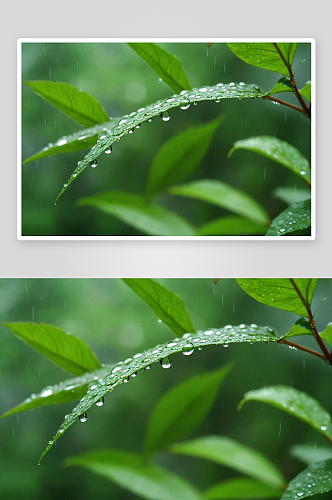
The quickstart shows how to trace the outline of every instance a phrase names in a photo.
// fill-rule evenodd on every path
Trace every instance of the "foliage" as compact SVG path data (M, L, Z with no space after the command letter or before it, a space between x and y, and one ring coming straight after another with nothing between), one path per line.
M144 192L133 192L114 189L84 196L77 201L77 206L93 207L132 227L130 234L139 234L157 236L256 235L276 236L309 234L311 223L311 207L309 201L295 206L293 200L287 208L276 213L270 206L271 202L266 203L268 208L243 189L243 183L239 181L237 187L218 179L220 175L218 163L225 160L217 156L211 166L211 174L202 180L196 172L214 143L218 128L228 127L224 114L201 125L187 127L164 142L155 155L150 167ZM95 168L103 153L110 154L119 140L157 117L166 122L170 121L172 107L187 110L190 106L207 101L221 102L230 99L272 101L310 118L310 108L303 98L310 102L310 81L302 89L298 89L292 67L295 54L298 47L298 43L228 43L228 49L246 64L284 75L268 92L263 92L260 85L241 82L220 83L192 88L187 75L180 61L172 54L154 43L129 43L129 45L175 93L118 118L109 118L103 107L91 96L68 83L45 81L27 81L28 86L51 104L87 128L61 137L28 158L23 163L62 153L78 151L85 147L92 148L80 161L56 198L56 204L59 198L88 166ZM258 135L235 141L229 153L229 158L236 149L247 149L266 157L291 171L310 187L311 172L309 162L299 149L290 144L291 136L287 141L267 135ZM195 199L195 212L203 203L214 205L208 210L215 215L200 222L198 217L190 217L173 206L190 207L189 203L174 200L174 196ZM274 94L290 92L301 107L274 97ZM242 216L233 220L228 212ZM291 210L291 220L286 219ZM270 194L264 193L267 200Z
M141 454L117 449L94 450L66 459L65 465L82 467L103 476L142 498L167 500L171 498L214 499L277 498L286 499L305 498L332 490L330 453L326 449L316 452L314 446L302 445L292 452L295 457L304 449L308 466L293 479L285 479L282 472L262 453L228 436L210 434L185 441L181 441L204 420L222 389L225 378L231 377L233 366L228 364L201 375L195 375L179 383L165 394L156 405L148 423ZM150 370L152 363L160 363L162 368L169 369L172 364L171 356L179 352L185 357L192 355L195 350L210 345L227 347L231 343L250 343L285 344L317 357L331 365L332 357L317 329L311 306L318 279L304 278L236 279L241 288L256 301L300 316L288 333L278 337L273 327L241 324L237 327L228 325L221 328L182 333L181 324L193 325L190 314L178 296L152 279L123 279L134 292L147 303L158 317L162 311L166 322L178 337L166 343L136 354L122 362L102 366L85 343L55 327L30 323L6 323L7 327L17 336L61 367L73 372L78 360L93 360L93 364L85 364L86 373L55 385L46 387L38 396L34 395L5 413L1 418L39 406L80 399L79 403L65 418L56 435L49 443L41 457L47 453L58 438L78 419L84 423L87 419L87 411L92 405L103 406L105 394L120 384L136 377L139 371ZM293 387L274 385L247 392L237 408L242 411L245 402L256 401L267 403L307 424L332 444L332 431L331 416L315 398ZM244 475L224 482L211 485L205 490L155 462L155 455L163 451L194 457L228 467ZM318 344L321 353L287 339L300 335L310 336ZM322 333L326 341L330 341L330 323ZM317 456L323 457L317 461L309 459Z

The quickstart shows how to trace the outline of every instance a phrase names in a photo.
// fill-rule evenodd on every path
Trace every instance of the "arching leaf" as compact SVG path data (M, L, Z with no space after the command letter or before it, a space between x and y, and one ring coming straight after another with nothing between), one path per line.
M298 202L291 205L277 216L272 222L266 233L266 236L282 236L286 234L291 233L298 230L302 230L311 227L311 200L310 199Z
M282 495L281 500L291 500L310 497L319 493L325 493L332 490L332 459L321 461L310 465L293 479L290 482L288 487Z
M269 327L261 327L254 324L250 325L242 325L235 327L228 325L219 329L213 329L204 331L200 331L195 334L186 333L182 338L176 339L143 352L135 355L109 369L109 374L101 378L95 383L95 387L90 389L86 395L65 419L52 440L50 440L48 445L41 456L39 462L43 457L51 448L56 440L83 414L94 404L109 391L111 391L118 385L129 379L131 375L136 374L138 371L151 366L152 363L160 363L163 368L169 368L172 363L170 356L179 352L183 352L193 348L211 345L219 345L244 342L252 343L259 342L277 342L278 338L275 335L274 330Z
M171 116L169 110L175 107L179 107L200 101L215 100L213 101L229 98L257 98L263 96L260 88L256 85L249 85L242 82L238 84L233 83L227 84L220 83L214 86L197 88L190 91L182 91L180 95L175 95L147 106L121 118L117 126L107 132L107 138L98 139L98 142L78 165L67 183L65 183L56 200L65 192L68 187L83 170L98 158L104 151L109 149L115 141L117 141L136 127L156 116L161 116L164 121L168 121Z

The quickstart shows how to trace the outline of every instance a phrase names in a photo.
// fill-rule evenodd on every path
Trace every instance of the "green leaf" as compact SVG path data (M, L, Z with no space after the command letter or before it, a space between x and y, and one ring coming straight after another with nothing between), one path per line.
M332 440L332 427L330 414L313 398L304 392L285 386L272 386L261 389L247 392L237 408L241 409L244 403L251 400L260 401L270 404L292 415L308 424L329 440Z
M233 147L228 154L229 158L233 153L233 152L239 149L244 149L256 152L282 165L292 171L309 185L310 183L311 172L309 163L306 158L304 158L298 150L287 142L274 137L266 136L258 136L243 140L240 140L234 143Z
M310 329L304 328L299 325L294 325L288 333L283 336L282 335L282 339L286 339L297 336L306 335L313 335L312 331Z
M179 60L173 55L153 43L127 43L140 56L144 59L164 82L167 83L174 92L179 93L183 90L187 89L191 90L191 86L184 70Z
M144 448L145 452L149 454L154 453L167 447L169 444L182 438L196 427L204 418L211 408L217 396L221 383L232 367L229 364L221 368L202 376L197 375L187 380L168 391L158 402L151 416L148 424Z
M79 90L75 87L66 83L46 81L27 81L26 84L30 86L35 93L39 95L48 102L65 113L71 118L81 124L89 127L108 121L109 119L108 115L104 109L95 98L84 92Z
M308 465L315 462L325 460L332 458L332 450L330 446L330 448L324 447L318 447L315 445L311 445L301 444L299 445L295 445L290 448L290 453L292 457L296 458L301 461Z
M132 193L116 191L103 192L90 196L79 199L77 203L78 206L92 206L117 218L129 225L148 235L165 236L191 236L195 234L195 229L185 219L161 206L148 202L144 196Z
M152 464L143 463L141 455L136 454L114 449L104 449L100 450L93 450L84 454L67 458L64 462L64 466L81 466L112 481L121 487L140 497L150 500L172 500L176 499L187 500L200 500L201 497L198 491L189 483L177 475L166 470L159 466Z
M192 127L180 133L176 136L168 140L158 151L154 159L150 170L147 188L147 194L152 195L163 191L170 186L179 182L192 172L199 165L209 149L214 134L224 118L220 117L202 126Z
M299 230L305 229L311 227L311 199L299 202L298 202L291 205L277 216L272 222L266 233L266 236L280 236Z
M264 500L274 498L280 498L281 493L280 489L276 489L256 480L243 477L238 477L217 484L208 489L204 494L204 498L207 500L257 500L262 499Z
M133 278L129 279L123 278L123 280L141 299L145 301L148 305L156 314L158 318L162 320L176 335L182 335L186 333L195 333L196 331L187 309L181 298L176 294L152 279L146 278Z
M61 153L65 153L90 148L96 144L98 139L103 139L105 136L105 132L115 127L118 122L118 118L112 118L112 119L104 123L96 125L93 127L82 130L68 136L64 136L60 138L54 143L50 143L44 148L24 161L23 164L27 163L31 161Z
M273 196L279 199L288 205L289 205L302 201L304 201L311 198L311 194L310 190L306 189L299 189L291 187L279 187L273 190Z
M82 376L71 378L54 385L45 387L39 394L32 394L21 403L0 416L2 418L34 408L55 404L59 404L75 400L78 400L85 396L89 390L95 386L97 380L107 375L111 369L115 367L115 365L106 365L106 366L98 370L87 372Z
M229 43L227 44L231 51L238 57L245 62L251 65L278 73L289 77L289 72L286 65L278 51L274 43L248 43ZM296 49L298 43L277 43L277 45L288 65L291 67Z
M245 279L241 278L236 280L240 286L245 292L256 300L262 303L298 314L302 316L308 317L308 312L304 304L305 303L310 306L314 292L317 283L317 279L311 278L253 278Z
M293 479L290 482L288 487L282 495L281 500L296 500L309 497L321 493L331 491L332 487L332 459L321 461L310 465Z
M299 90L300 94L304 97L310 102L311 102L311 83L310 81L306 83L305 87Z
M326 328L323 332L319 333L320 337L325 340L331 345L332 345L332 323L328 323L327 327Z
M201 200L221 207L245 217L259 224L266 225L270 223L268 215L260 205L247 194L224 183L217 180L205 179L196 181L186 184L170 188L169 192L174 195L183 196Z
M97 357L83 341L72 335L66 333L61 329L51 325L20 322L22 323L4 323L15 335L37 351L44 355L60 367L69 372L80 375L101 367L101 365Z
M98 142L78 165L68 181L63 187L56 200L65 192L68 187L82 171L98 158L104 151L109 149L115 141L117 141L127 134L136 127L156 116L161 116L164 121L168 121L171 116L169 111L171 108L178 107L201 101L217 100L233 98L259 98L264 97L258 85L248 85L241 82L238 84L224 84L220 83L215 86L196 88L191 91L187 90L181 92L181 95L175 95L149 105L119 119L118 125L108 132L107 137L102 139L98 139Z
M206 459L231 468L259 480L272 487L279 488L283 488L285 481L281 473L268 459L258 452L227 437L221 436L207 436L189 441L175 444L170 447L172 452Z
M266 227L258 224L248 219L242 217L234 216L224 216L207 223L200 227L197 231L197 235L201 236L212 235L226 235L230 236L237 235L250 235L265 234L266 230Z
M195 334L185 333L183 337L152 348L141 353L135 354L133 358L129 358L108 369L108 374L96 381L94 388L90 388L89 392L79 403L65 419L52 440L50 440L48 445L41 456L39 462L43 457L51 448L56 440L83 414L95 403L109 391L111 391L118 385L127 380L133 374L148 367L153 363L159 362L163 368L169 368L172 364L170 356L179 352L188 352L188 349L210 345L223 345L238 342L247 342L251 343L260 342L277 342L278 340L273 329L269 327L261 327L254 324L250 325L243 324L237 327L228 325L223 328L200 331Z

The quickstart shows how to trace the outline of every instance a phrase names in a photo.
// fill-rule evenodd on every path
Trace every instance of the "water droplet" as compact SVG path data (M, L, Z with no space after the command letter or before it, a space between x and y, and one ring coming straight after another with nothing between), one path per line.
M90 162L90 166L93 168L97 167L97 160L96 159Z
M162 320L160 319L158 319L158 323L162 323Z
M87 421L87 413L85 412L79 416L80 423L81 422L83 423Z
M133 127L130 131L129 129L129 134L132 134L134 132L134 128Z
M162 367L163 368L167 369L171 367L172 363L171 358L168 356L165 357L160 360L160 363Z
M323 425L321 426L321 430L325 431L326 429L327 431L327 426Z
M194 351L194 345L191 343L189 343L184 346L183 345L182 352L185 355L191 355Z
M202 346L199 346L198 349L200 352L202 350Z
M180 108L181 110L185 110L189 108L190 106L190 100L187 98L183 98L185 99L181 100L180 104Z
M160 118L161 117L163 121L169 121L171 118L171 114L169 110L167 110L163 112L160 114Z
M65 139L62 139L58 140L56 144L58 145L56 146L60 146L63 145L67 143L67 140Z
M130 378L130 376L128 376L128 377L124 379L124 383L125 383L129 382Z
M137 376L137 375L137 371L135 372L131 375L133 379L134 378Z
M109 146L105 151L106 154L110 154L112 151L112 146Z
M220 99L216 99L215 101L216 103L220 103L221 100Z
M42 397L47 397L51 395L53 391L50 389L45 389L47 390L43 390L40 395Z
M151 365L146 365L148 366L144 367L144 372L146 370L150 370L151 369Z
M177 342L171 342L167 344L166 347L173 347L177 345Z
M229 345L230 344L222 344L224 348L227 348Z
M154 120L151 118L149 118L148 121L150 123Z
M100 397L96 403L96 406L103 406L104 404L104 397L102 397L104 396Z
M122 367L118 366L116 367L112 370L112 374L118 372L118 371L122 369L120 368Z

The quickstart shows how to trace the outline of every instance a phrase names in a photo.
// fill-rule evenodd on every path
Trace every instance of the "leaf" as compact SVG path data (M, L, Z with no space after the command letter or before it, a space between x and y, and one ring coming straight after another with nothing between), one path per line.
M163 236L191 236L195 234L195 229L185 219L161 206L152 203L148 203L145 197L137 194L118 191L110 191L108 192L103 192L90 196L79 199L77 203L78 206L92 206L117 218L129 225L148 235Z
M310 190L306 189L298 189L290 187L279 187L273 190L273 196L279 199L288 205L290 205L305 200L310 199L311 195Z
M179 93L183 90L187 89L191 90L191 86L184 70L179 60L173 55L153 43L128 43L129 46L140 56L144 59L165 83L167 83L174 92Z
M285 386L272 386L261 389L247 392L237 408L241 409L244 403L251 400L260 401L270 404L290 414L308 424L329 440L332 440L332 427L330 414L313 398L304 392Z
M170 186L179 182L193 171L199 165L209 149L214 133L223 120L222 116L202 126L192 127L180 133L163 144L157 153L150 168L147 190L148 195L152 195L165 190Z
M309 497L321 493L331 491L332 487L332 459L318 462L309 466L292 480L290 482L288 487L282 495L281 500L296 500Z
M308 465L315 462L332 458L332 450L330 446L330 448L324 447L318 447L315 445L311 445L301 444L299 445L295 445L290 448L290 454L294 457Z
M301 154L298 150L287 142L274 137L266 136L258 136L243 140L240 140L234 143L233 148L229 151L228 156L229 158L233 153L233 152L239 149L244 149L256 152L282 165L292 171L309 185L310 185L310 180L311 174L309 162Z
M268 459L258 452L227 437L221 436L206 436L189 441L175 444L170 447L172 452L206 459L231 468L259 480L272 487L279 488L283 488L285 481L281 473Z
M255 278L245 279L241 278L236 280L240 287L249 295L259 302L298 314L302 316L308 317L308 312L303 302L310 306L317 282L316 278ZM301 297L298 292L303 296Z
M72 335L66 333L61 329L51 325L43 324L38 324L30 322L26 323L4 323L15 335L37 351L44 355L60 367L69 372L80 375L102 367L97 357L83 341Z
M220 218L215 219L207 223L200 227L197 231L197 235L201 236L212 235L226 235L230 236L237 235L250 235L265 234L266 230L266 227L258 224L248 219L242 217L234 216L225 216Z
M280 498L281 493L280 489L273 488L257 480L243 477L238 477L217 484L208 489L204 494L204 498L207 500L255 500L263 499L264 500L274 498Z
M173 499L198 500L202 499L199 492L189 483L175 474L153 464L143 463L141 455L136 454L114 449L104 449L100 450L93 450L84 454L67 458L64 462L64 466L81 466L114 482L123 488L130 491L134 494L149 500L175 500Z
M106 365L106 366L98 370L88 372L81 376L68 379L55 385L45 387L39 394L32 394L21 403L10 410L1 415L0 419L11 415L42 406L65 403L69 401L78 400L85 396L89 390L94 388L97 380L107 375L111 369L115 367L115 365Z
M62 82L40 81L27 81L26 84L30 86L35 93L39 95L48 102L65 113L71 118L81 124L89 127L108 121L109 117L104 109L95 98L71 85Z
M306 83L305 87L299 90L299 93L304 97L310 102L311 102L311 83L310 81Z
M186 333L195 333L196 331L187 309L181 298L176 294L152 279L146 278L135 278L129 279L123 278L123 280L141 299L145 301L148 305L156 314L159 319L163 322L177 335L182 335Z
M196 88L191 91L187 90L181 92L181 95L175 95L142 108L119 119L118 125L107 132L107 138L99 139L97 143L78 165L67 183L65 183L56 200L65 192L68 187L84 169L97 159L104 151L109 149L115 141L119 140L125 135L138 126L156 116L162 116L164 121L168 121L171 117L169 110L175 107L180 107L184 103L191 104L199 101L227 99L232 98L253 98L264 97L258 85L249 85L242 82L238 83L224 84L220 83L215 86Z
M319 333L320 337L325 340L331 345L332 345L332 323L328 323L327 327L326 328L323 332Z
M229 48L235 55L248 64L278 73L289 77L289 72L286 65L278 51L277 48L278 47L285 59L287 64L291 67L296 49L298 43L251 43L229 43L227 44Z
M98 139L103 139L105 136L105 132L117 125L118 121L118 118L112 118L112 119L104 123L96 125L93 127L84 129L68 136L64 136L58 139L56 143L50 143L44 148L24 161L23 164L27 163L31 161L61 153L71 152L89 148L95 145Z
M260 205L247 194L220 181L209 179L204 179L181 185L170 188L169 192L174 195L183 196L201 200L221 207L245 217L259 224L266 225L270 224L268 215Z
M306 335L313 335L312 331L310 329L304 328L299 325L294 325L288 333L283 336L282 335L282 339L286 339L297 336Z
M299 230L305 229L311 227L311 199L299 202L298 202L291 205L277 216L272 222L266 233L266 236L280 236Z
M165 368L169 368L171 364L170 356L176 353L186 351L194 346L195 348L210 345L222 345L237 342L247 342L251 343L260 342L277 342L278 340L273 329L269 327L261 327L254 324L250 325L242 325L235 327L227 324L224 328L199 331L195 334L186 333L183 337L155 347L140 353L135 354L132 358L128 358L124 362L120 362L114 367L109 369L107 375L99 379L95 384L98 387L91 388L89 393L85 396L66 418L55 435L46 448L40 458L39 463L45 454L50 450L54 443L70 426L108 391L112 391L116 386L120 384L133 374L149 366L153 363L158 362Z
M231 369L231 365L229 364L221 368L202 376L197 375L185 381L168 391L158 402L150 418L147 429L144 449L147 454L154 453L167 447L169 444L182 438L195 428L204 418L211 408L217 396L221 384L225 377Z

